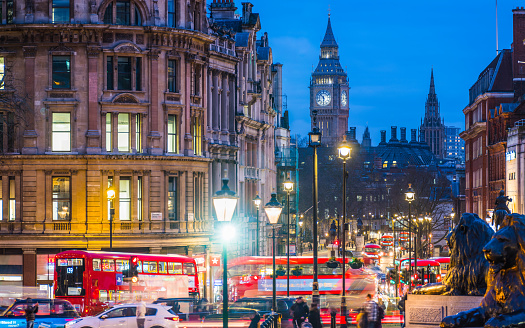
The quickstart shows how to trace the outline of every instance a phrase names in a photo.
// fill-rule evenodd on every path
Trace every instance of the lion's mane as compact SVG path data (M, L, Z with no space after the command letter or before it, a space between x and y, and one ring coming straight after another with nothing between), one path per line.
M443 281L447 290L446 295L473 295L480 296L484 295L487 287L486 275L489 269L489 264L484 255L483 248L490 240L494 233L493 229L483 220L479 218L477 214L471 213L464 213L456 226L447 236L447 242L449 246L451 259L449 271Z

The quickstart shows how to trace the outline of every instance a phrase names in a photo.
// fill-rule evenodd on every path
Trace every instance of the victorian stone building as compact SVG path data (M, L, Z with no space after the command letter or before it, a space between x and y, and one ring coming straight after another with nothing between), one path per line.
M2 109L0 127L0 206L0 280L18 285L49 284L52 277L47 264L53 254L66 249L108 250L109 246L109 230L113 230L113 251L174 253L206 258L213 244L213 213L210 198L220 187L221 176L229 175L231 188L241 196L235 220L246 227L254 212L252 199L257 192L267 203L271 189L275 188L274 125L277 113L274 109L271 83L273 75L272 57L266 34L257 39L256 33L260 28L258 15L251 12L252 4L244 3L242 19L236 19L237 29L207 23L205 0L167 0L148 2L138 0L48 1L14 1L2 8L0 31L0 105ZM111 205L106 192L111 188L115 190L113 225L110 226ZM250 252L246 240L240 240L237 251L240 255ZM201 282L208 280L203 272Z

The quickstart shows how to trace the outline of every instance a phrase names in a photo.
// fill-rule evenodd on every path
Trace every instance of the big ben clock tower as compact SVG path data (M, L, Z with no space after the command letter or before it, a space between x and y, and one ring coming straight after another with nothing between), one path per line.
M332 31L330 17L329 15L328 23L325 35L320 47L321 51L317 67L312 74L310 86L310 113L313 129L313 122L312 111L317 109L317 125L322 134L322 144L328 146L337 146L342 139L347 130L349 114L348 99L348 93L349 89L347 75L341 66L339 61L338 46Z

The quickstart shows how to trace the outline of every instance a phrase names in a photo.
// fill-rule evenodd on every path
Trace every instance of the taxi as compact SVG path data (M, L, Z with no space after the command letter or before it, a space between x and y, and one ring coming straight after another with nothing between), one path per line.
M29 304L30 307L38 303L38 311L35 315L35 328L63 328L67 322L74 320L80 316L70 302L64 300L54 299L31 299L29 303L27 299L18 299L0 315L0 327L5 328L26 328L25 310Z

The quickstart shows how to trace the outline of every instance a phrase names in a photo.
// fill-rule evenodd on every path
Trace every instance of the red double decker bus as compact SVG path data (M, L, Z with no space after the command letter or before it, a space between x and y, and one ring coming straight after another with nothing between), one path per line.
M247 256L228 261L228 273L231 279L230 288L230 297L234 300L244 297L272 296L272 256ZM313 279L313 257L290 257L290 295L296 296L303 295L311 295ZM352 269L347 258L346 270L346 283L347 295L359 296L360 303L366 293L373 293L377 289L375 275L362 269ZM318 278L320 295L340 295L342 291L342 259L338 258L339 265L336 269L327 266L328 258L318 258ZM287 257L276 257L276 264L277 275L276 280L277 285L276 294L280 296L286 296L287 278L286 271ZM216 275L216 279L220 279L222 273L220 269ZM340 302L340 297L333 298ZM284 273L279 272L282 266Z
M54 281L56 298L67 300L73 304L82 315L93 315L116 303L126 300L131 300L133 294L139 294L146 300L152 300L162 297L199 297L199 284L195 260L186 256L172 255L140 254L74 250L60 253L55 256L55 272ZM134 258L138 263L138 281L130 284L130 279L125 279L124 274L130 267L130 261Z

